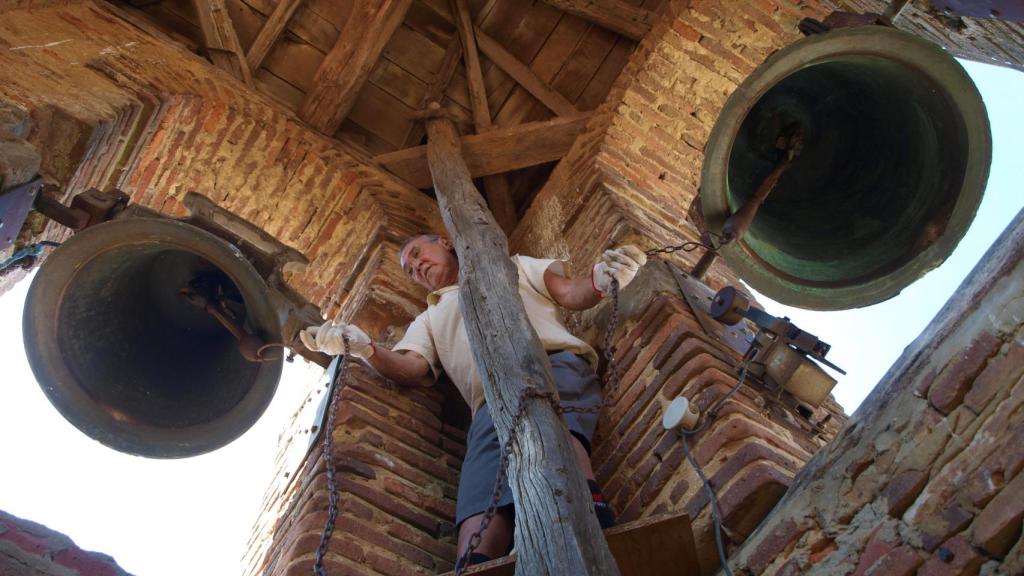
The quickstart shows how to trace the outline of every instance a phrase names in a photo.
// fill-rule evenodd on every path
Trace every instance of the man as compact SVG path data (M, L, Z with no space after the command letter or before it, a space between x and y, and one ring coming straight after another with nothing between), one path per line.
M429 290L428 308L411 323L403 339L391 350L377 347L358 326L329 323L303 331L300 336L306 347L337 356L344 350L343 337L349 338L351 354L365 360L382 375L402 386L432 386L443 369L448 374L474 413L467 437L467 450L461 473L456 510L459 559L468 547L470 536L478 530L491 497L502 449L485 402L484 394L462 319L458 290L459 263L451 240L441 236L425 234L412 237L399 249L402 268L413 280ZM625 288L646 261L645 253L632 245L606 251L588 275L575 278L564 277L561 261L512 256L518 271L518 289L530 321L548 354L562 406L596 407L601 404L600 382L596 374L597 354L588 344L571 334L560 321L557 305L574 311L593 307L610 289L613 276ZM590 441L597 422L597 414L570 413L562 416L570 430L579 464L590 486L598 518L604 528L615 523L613 515L604 503L589 458ZM511 547L514 523L512 495L506 486L495 515L469 563L474 564L506 554Z

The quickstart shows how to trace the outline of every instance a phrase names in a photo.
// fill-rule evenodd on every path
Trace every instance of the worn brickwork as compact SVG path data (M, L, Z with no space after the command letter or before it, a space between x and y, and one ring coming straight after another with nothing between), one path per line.
M696 474L687 462L679 435L664 430L660 421L667 405L680 394L689 398L704 413L737 383L742 362L739 354L718 342L701 327L664 264L655 262L623 293L621 306L627 319L617 333L615 349L622 379L611 405L602 415L595 443L594 466L606 496L621 520L630 521L659 513L684 511L694 519L694 534L703 574L710 574L718 565L709 501ZM727 547L743 541L782 496L798 470L835 435L845 418L842 409L830 399L818 408L799 407L788 394L766 388L758 379L749 376L737 393L724 404L710 426L689 440L694 456L716 488L723 514Z
M83 550L66 536L39 524L0 511L0 573L4 576L129 576L112 557L102 554Z
M0 69L4 70L0 97L31 112L36 128L28 139L43 153L43 175L64 187L63 201L89 187L117 186L131 195L133 201L175 216L184 213L180 200L187 191L196 191L260 226L311 259L308 269L290 273L289 282L311 301L325 307L333 300L361 318L374 335L386 334L393 326L381 321L409 318L423 293L403 277L391 257L401 239L414 231L441 227L433 201L336 142L310 130L270 100L247 88L192 54L120 18L115 8L87 2L45 9L8 11L0 24ZM59 237L65 233L54 225L46 234Z
M1024 70L1024 23L1005 20L960 17L941 14L933 8L929 0L912 0L893 22L896 27L915 34L942 46L957 57ZM862 13L883 13L890 3L886 0L825 0L825 4L835 9ZM993 10L998 12L998 3L989 3Z
M839 435L801 473L779 506L737 554L732 564L737 573L758 574L951 575L1015 575L1024 573L1024 499L1020 490L1024 487L1024 429L1021 425L1024 396L1024 230L1024 212L1016 218L949 303L901 357Z
M330 573L359 575L434 574L450 570L455 556L453 520L458 471L465 449L465 433L441 421L446 398L438 389L384 390L381 379L363 368L352 366L338 406L336 427L333 436L341 510L325 563ZM271 576L298 576L310 573L327 513L327 484L318 443L289 481L281 497L284 510L272 530L273 544L268 553L247 566L247 573Z
M562 255L581 268L593 262L599 252L611 243L630 241L649 248L699 239L698 231L688 219L688 211L698 191L704 144L727 97L770 53L800 37L795 25L805 16L822 18L826 13L817 2L696 0L670 3L665 14L633 54L607 99L595 112L587 128L555 170L512 236L512 245L522 251ZM719 262L709 271L709 284L735 283L735 276ZM689 254L677 254L675 261L688 269L701 254L699 250Z

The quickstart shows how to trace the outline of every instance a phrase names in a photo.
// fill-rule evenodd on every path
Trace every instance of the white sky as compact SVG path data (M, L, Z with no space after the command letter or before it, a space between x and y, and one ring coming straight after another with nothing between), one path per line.
M242 556L270 477L280 430L310 384L322 372L300 361L288 366L273 403L260 421L240 439L217 452L190 459L167 461L142 459L114 452L82 435L55 411L36 384L24 357L21 339L21 311L28 280L0 299L0 363L4 374L0 396L0 509L70 535L80 547L112 555L127 571L140 576L171 576L240 575ZM763 301L770 314L791 316L796 324L833 345L828 358L848 371L834 392L840 403L851 413L911 340L916 337L1014 215L1024 206L1024 160L1018 140L1024 137L1024 116L1021 112L1024 73L969 62L964 64L982 91L992 123L994 154L988 189L973 227L946 263L890 301L869 308L840 312L806 312Z

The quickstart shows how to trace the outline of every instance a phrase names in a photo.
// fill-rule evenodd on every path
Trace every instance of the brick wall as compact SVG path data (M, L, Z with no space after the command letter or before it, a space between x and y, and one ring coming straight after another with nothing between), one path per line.
M679 395L687 396L704 413L737 383L741 359L738 353L718 342L701 327L664 264L655 262L646 267L636 282L623 292L621 305L626 318L617 333L615 348L622 378L611 407L602 414L595 442L594 466L607 498L622 522L667 512L686 512L694 520L694 536L703 574L711 574L718 565L709 502L697 476L686 460L679 436L664 430L660 421L666 407ZM716 488L723 515L726 545L729 549L743 541L783 495L794 477L811 456L834 436L845 419L844 411L830 398L818 408L799 407L788 394L766 388L758 379L749 376L737 394L724 403L712 425L689 440L694 456Z
M727 97L770 53L800 37L795 25L805 16L821 18L827 13L817 2L696 0L668 3L667 12L637 48L605 102L595 112L590 123L537 196L512 236L512 245L519 251L561 255L583 270L607 245L629 241L650 248L700 239L697 230L688 218L688 211L697 194L705 142ZM707 279L712 286L737 283L734 275L721 263L714 264ZM688 254L678 253L671 259L688 270L700 255L699 251Z
M83 550L66 536L39 524L0 511L0 573L4 576L129 576L112 558L103 554Z
M1024 428L1020 425L1024 399L1024 300L1024 216L1021 212L993 246L950 301L894 365L836 439L804 469L777 508L731 560L736 574L853 574L857 576L958 575L1014 575L1024 573L1024 541L1021 537L1024 520Z
M380 378L353 364L338 406L337 423L333 436L341 510L325 564L331 574L434 574L450 570L455 556L454 511L459 466L465 451L465 433L441 420L446 407L446 397L438 388L411 390L385 390ZM274 541L267 554L249 565L248 573L269 576L297 576L310 574L327 513L327 489L324 465L318 443L287 483L281 497L283 512L269 534Z
M955 56L990 64L1024 70L1024 23L1005 20L949 16L942 15L931 7L930 2L923 0L912 0L894 21L896 27L918 35L943 47ZM864 13L883 13L890 2L883 0L825 0L825 4L836 9ZM996 3L989 3L993 8L998 9Z
M358 310L371 332L384 335L395 326L379 322L389 318L408 319L422 299L422 291L403 277L392 257L399 241L414 231L441 229L434 202L338 142L312 131L269 99L249 89L181 47L127 21L110 5L85 2L39 9L7 11L0 23L0 69L4 70L0 98L29 111L36 125L29 139L43 155L43 176L63 187L65 200L90 187L118 187L131 195L133 201L172 215L183 215L182 196L195 190L259 226L311 259L306 271L292 271L286 279L306 297L324 308L333 298L351 312ZM45 235L63 238L64 230L52 225Z

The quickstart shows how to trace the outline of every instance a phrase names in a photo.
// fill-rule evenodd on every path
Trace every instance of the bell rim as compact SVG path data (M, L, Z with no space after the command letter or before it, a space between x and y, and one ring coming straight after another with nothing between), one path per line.
M783 272L759 263L760 259L742 239L723 246L714 238L715 246L732 271L759 293L786 305L813 310L841 310L877 304L895 296L912 283L943 263L953 251L968 229L980 204L988 178L992 153L991 129L984 103L976 86L963 68L953 57L936 45L907 32L882 26L864 26L837 30L800 39L772 54L729 95L708 137L702 168L700 194L706 229L719 234L731 211L728 202L728 171L732 145L744 121L758 100L787 77L807 67L824 62L835 56L881 56L916 69L946 90L964 122L968 153L963 182L943 236L906 262L880 277L846 285L789 280Z
M169 248L182 249L208 259L224 272L241 291L249 318L273 341L280 341L281 328L265 282L237 248L213 234L178 220L146 217L132 217L99 224L78 232L50 254L37 271L26 296L23 317L23 337L26 356L36 380L51 403L65 419L87 436L114 450L148 458L170 459L197 456L225 446L244 434L267 409L275 393L283 367L283 358L273 358L261 363L247 395L237 404L214 421L180 428L163 428L140 423L121 423L86 394L63 359L57 336L58 323L56 314L73 277L91 260L111 250L133 245L160 242Z

